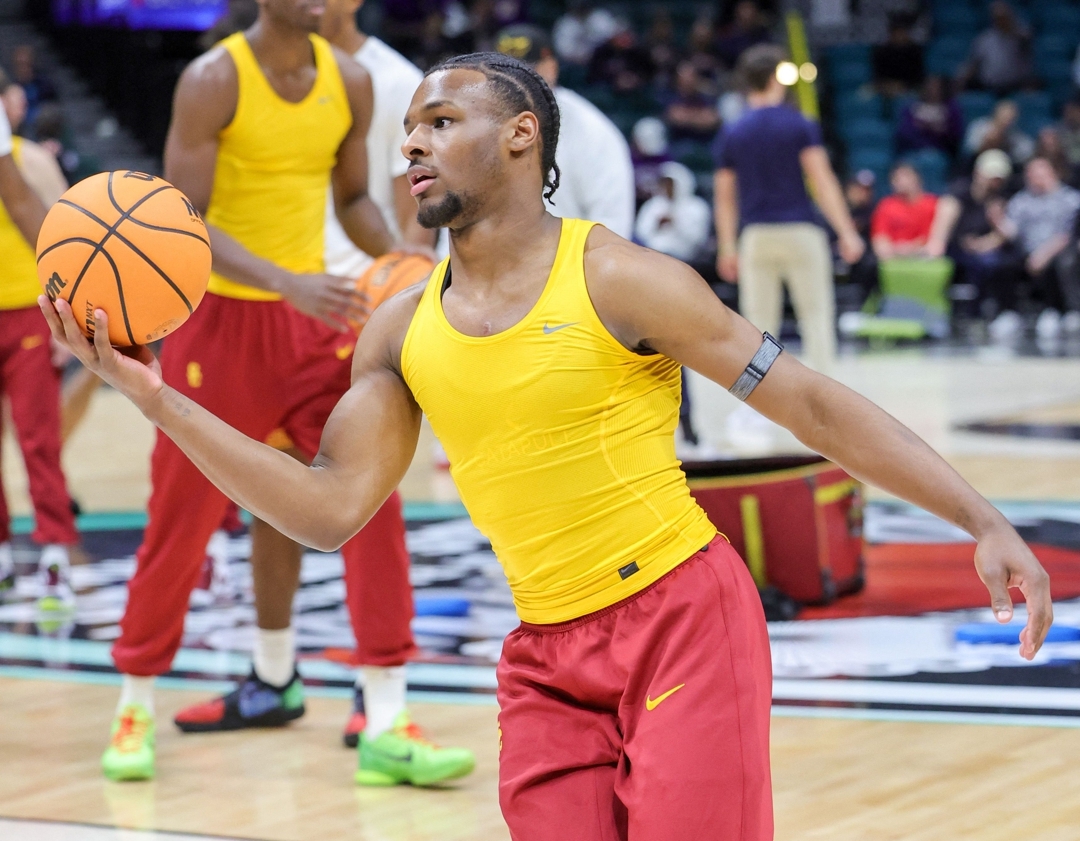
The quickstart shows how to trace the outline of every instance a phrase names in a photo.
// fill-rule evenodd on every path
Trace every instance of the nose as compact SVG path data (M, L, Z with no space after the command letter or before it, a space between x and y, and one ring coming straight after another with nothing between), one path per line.
M422 125L416 125L406 138L401 147L402 154L409 160L419 159L427 156L431 150L426 142L426 126Z

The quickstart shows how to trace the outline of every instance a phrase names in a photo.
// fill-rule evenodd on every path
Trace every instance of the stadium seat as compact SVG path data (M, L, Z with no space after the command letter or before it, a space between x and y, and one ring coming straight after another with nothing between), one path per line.
M882 119L867 119L863 118L842 122L838 127L839 132L843 138L849 150L863 148L872 148L881 149L891 152L894 144L894 129L890 123Z
M869 44L861 43L847 43L830 46L826 49L825 55L828 65L848 63L869 63L871 59L871 48Z
M890 113L894 123L897 123L904 112L909 106L918 100L918 95L914 93L904 93L893 97L890 103Z
M906 161L913 165L920 175L923 181L924 189L931 193L940 194L946 191L949 169L949 159L944 153L936 149L923 149L904 157Z
M933 18L934 28L937 33L946 35L966 33L974 35L986 24L986 17L985 10L954 0L954 2L937 4L933 11Z
M834 106L837 119L842 122L861 118L880 119L883 115L883 101L879 94L865 93L861 91L850 91L835 97Z
M1072 3L1049 0L1040 0L1040 2L1033 3L1030 8L1029 14L1036 28L1043 33L1047 32L1077 30L1080 26L1080 8Z
M872 75L871 64L867 62L846 61L841 63L831 63L828 70L828 77L834 91L850 91L870 82Z
M949 76L955 76L966 59L970 49L971 38L967 36L938 37L928 45L925 58L926 69L929 74Z
M996 99L993 94L983 91L966 91L958 94L957 99L964 116L965 123L969 123L978 118L990 115L995 107Z
M1055 31L1045 32L1036 38L1033 44L1033 54L1037 62L1041 58L1050 57L1063 58L1071 61L1075 53L1078 40L1080 33L1074 29L1065 29Z
M1072 64L1071 59L1052 54L1036 53L1034 62L1037 75L1045 83L1049 86L1054 84L1061 80L1069 81L1071 77ZM1048 91L1052 102L1057 99L1052 91Z

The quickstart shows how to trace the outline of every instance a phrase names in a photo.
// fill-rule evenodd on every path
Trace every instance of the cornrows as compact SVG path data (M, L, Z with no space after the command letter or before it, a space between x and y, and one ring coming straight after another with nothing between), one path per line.
M545 197L549 202L560 184L560 170L555 160L560 128L560 112L552 91L540 75L529 65L517 59L500 53L484 52L451 57L439 63L428 70L426 75L449 69L470 69L483 73L494 88L507 109L514 113L529 111L535 114L539 122L541 139L541 164L544 175Z

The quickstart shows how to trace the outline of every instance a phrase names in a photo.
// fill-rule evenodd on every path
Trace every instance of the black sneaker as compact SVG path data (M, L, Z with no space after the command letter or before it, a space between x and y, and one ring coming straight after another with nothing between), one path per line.
M182 732L201 732L228 731L256 727L279 727L301 717L305 712L302 681L297 671L284 687L275 687L261 680L253 669L250 675L234 691L216 699L191 706L180 711L173 721Z

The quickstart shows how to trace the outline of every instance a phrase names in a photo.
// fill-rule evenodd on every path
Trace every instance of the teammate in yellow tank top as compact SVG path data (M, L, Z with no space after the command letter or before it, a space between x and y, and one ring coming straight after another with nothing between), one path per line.
M261 441L283 431L295 457L307 462L315 455L326 417L349 387L350 359L355 338L346 321L367 315L353 279L325 274L323 260L328 189L333 188L334 212L348 236L366 253L379 257L394 245L382 215L367 193L366 135L372 112L372 85L365 69L317 35L324 7L310 0L260 0L258 20L247 30L228 37L188 67L179 79L164 157L165 175L204 213L213 246L213 272L208 294L184 330L164 344L161 362L164 379ZM152 677L168 670L181 641L189 597L204 561L208 539L223 521L229 502L167 437L159 436L153 453L148 523L112 658L124 678L118 713L101 763L106 776L119 780L147 779L155 773ZM259 520L252 525L252 556L257 626L252 673L234 693L180 711L173 721L185 733L283 725L304 715L303 686L296 668L291 602L299 581L301 546ZM350 607L362 590L388 589L381 612L351 610L355 631L366 643L380 645L374 667L402 666L415 649L410 628L412 605L400 502L392 498L372 524L343 548ZM403 678L397 693L374 692L365 731L370 743L360 754L360 781L387 784L407 780L367 767L381 752L411 751L429 783L469 773L475 760L467 750L437 747L420 738L408 719ZM384 568L392 561L401 572L388 585Z
M108 348L106 319L99 313L95 348L83 338L67 305L40 300L54 330L193 458L218 487L242 505L315 547L333 549L357 530L401 479L414 454L423 410L446 447L462 497L506 565L521 612L534 618L507 636L499 668L500 804L515 841L598 841L610 839L768 841L773 831L768 753L771 685L768 642L760 601L746 567L689 500L672 453L678 362L711 378L847 470L962 527L978 539L975 562L1001 622L1013 615L1007 587L1019 587L1029 607L1019 653L1034 658L1052 621L1047 574L1006 520L917 437L864 398L803 366L721 303L701 278L684 264L627 242L600 227L551 217L541 199L557 188L558 111L552 93L530 67L504 55L478 54L448 60L429 71L408 112L404 145L422 225L450 228L450 256L425 287L403 291L373 314L356 349L353 387L334 411L311 469L227 427L148 368Z
M5 205L0 203L0 388L10 407L10 414L28 476L35 526L32 538L39 548L39 575L43 589L40 603L43 608L74 608L74 593L69 584L69 548L78 538L61 461L60 404L60 368L53 356L48 327L35 303L42 290L38 281L34 251ZM56 161L45 149L19 137L11 138L10 157L43 204L50 207L68 186ZM0 485L0 593L14 585L14 571L9 516L3 489Z

